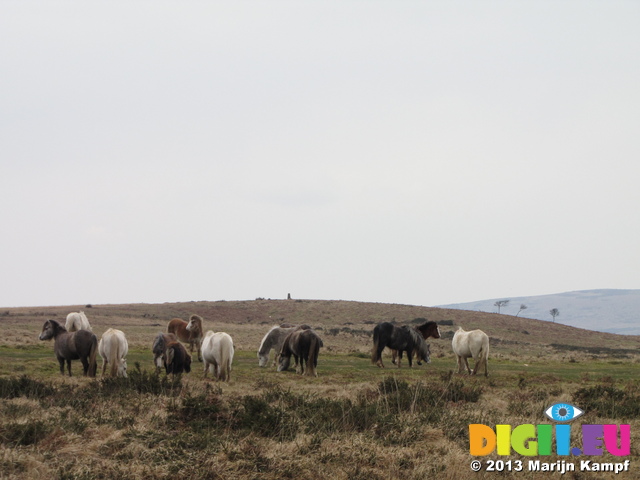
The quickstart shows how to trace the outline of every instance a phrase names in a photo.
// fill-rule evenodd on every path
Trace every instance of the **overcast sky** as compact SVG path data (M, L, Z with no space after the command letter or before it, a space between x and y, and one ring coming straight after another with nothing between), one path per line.
M640 1L385 1L27 2L7 0L0 5L0 307L273 298L333 299L431 305L597 288L640 288Z

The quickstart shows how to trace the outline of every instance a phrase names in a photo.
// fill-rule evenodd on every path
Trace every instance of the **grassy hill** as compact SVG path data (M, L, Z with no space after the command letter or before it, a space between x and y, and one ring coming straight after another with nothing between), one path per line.
M469 477L469 423L502 424L549 423L543 411L556 402L570 402L585 410L584 423L631 423L631 478L638 478L640 397L637 379L640 337L608 334L504 315L412 306L341 301L260 299L252 301L233 301L49 307L0 309L0 470L9 478L86 478L157 479L172 478L178 473L186 478L309 479L325 478L357 480L442 478L447 480ZM129 342L129 378L87 378L79 375L79 362L73 362L74 377L61 376L50 343L37 340L43 322L50 317L63 323L68 312L84 309L98 337L111 326L125 331ZM153 338L174 317L188 318L193 313L203 316L205 328L231 333L236 349L230 383L202 379L202 364L194 362L191 373L176 377L155 373L151 353ZM282 322L311 324L324 340L316 379L258 367L256 353L261 339L271 326ZM438 321L443 339L430 339L432 363L420 367L396 369L385 359L388 368L382 370L370 364L371 331L381 320L404 324L426 320ZM466 329L481 328L492 337L488 378L456 375L450 340L459 325ZM534 478L520 472L504 472L504 478ZM540 459L551 462L567 459L554 454ZM474 478L494 478L495 472L479 472ZM493 453L490 458L528 460L521 456L497 457ZM605 461L620 461L607 455Z
M480 328L490 336L494 353L512 353L527 356L534 356L555 351L608 355L632 353L640 349L640 336L619 335L592 331L549 322L499 314L407 305L324 300L277 300L259 299L251 301L209 301L158 304L141 304L12 308L0 310L0 321L10 333L0 340L0 344L38 344L37 334L45 319L52 318L63 322L70 311L84 310L98 335L109 327L124 329L133 346L145 347L151 344L156 333L165 330L169 320L176 317L186 319L193 313L203 317L205 330L226 331L234 337L237 347L242 350L256 350L262 337L271 326L285 322L296 324L306 323L315 328L323 337L328 350L339 353L368 352L371 345L371 332L376 324L385 321L407 324L423 318L439 322L444 341L450 338L459 325L466 330ZM433 340L431 344L436 354L451 351L449 342Z

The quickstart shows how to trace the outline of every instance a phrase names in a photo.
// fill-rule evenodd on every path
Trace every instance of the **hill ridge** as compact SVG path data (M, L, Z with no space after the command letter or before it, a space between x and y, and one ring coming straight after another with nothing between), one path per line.
M205 321L205 329L218 328L225 325L232 325L244 328L267 327L281 323L307 323L326 332L342 332L361 336L362 345L367 345L374 325L383 321L391 321L401 324L409 324L416 319L423 318L439 322L445 341L459 325L466 330L479 328L485 331L496 341L524 344L550 345L555 344L571 345L582 348L640 348L640 336L624 335L595 331L573 326L511 315L434 307L338 300L274 300L256 299L258 300L177 302L158 304L116 304L84 306L29 307L3 309L0 313L0 322L20 323L21 318L42 321L49 317L63 321L69 311L84 310L91 321L106 327L116 323L121 324L132 321L163 330L170 319L176 317L186 318L193 313L201 315Z
M637 319L640 311L640 290L634 289L589 289L542 295L518 297L505 297L444 305L440 305L441 308L457 309L482 312L498 312L494 302L502 300L509 300L509 304L499 310L503 314L516 314L522 304L527 305L526 309L520 311L518 316L528 318L551 322L552 318L548 310L556 307L561 313L554 322L596 331L626 335L640 335L640 323Z

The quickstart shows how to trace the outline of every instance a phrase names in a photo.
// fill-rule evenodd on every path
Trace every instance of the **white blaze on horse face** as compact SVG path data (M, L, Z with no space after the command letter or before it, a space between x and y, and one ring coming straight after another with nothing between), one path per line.
M159 356L156 359L156 366L159 368L163 368L164 366L164 354Z
M187 331L191 331L193 324L193 320L190 320L185 328L186 328Z

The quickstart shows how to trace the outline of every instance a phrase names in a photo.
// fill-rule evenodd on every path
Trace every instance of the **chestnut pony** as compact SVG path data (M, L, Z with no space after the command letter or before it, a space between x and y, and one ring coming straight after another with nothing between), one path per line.
M189 344L190 352L193 353L194 347L197 351L197 356L199 361L202 361L201 350L201 344L203 336L203 319L198 315L192 314L188 323L181 319L177 318L172 319L168 324L167 333L175 334L178 339L183 342Z

